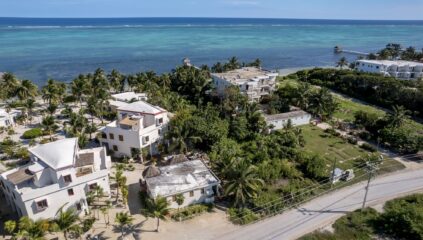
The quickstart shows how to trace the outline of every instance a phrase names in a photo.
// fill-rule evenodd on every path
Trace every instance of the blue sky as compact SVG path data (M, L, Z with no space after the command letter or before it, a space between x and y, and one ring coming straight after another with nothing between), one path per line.
M423 20L423 0L0 0L0 17L246 17L269 18L307 18L330 19L400 19Z

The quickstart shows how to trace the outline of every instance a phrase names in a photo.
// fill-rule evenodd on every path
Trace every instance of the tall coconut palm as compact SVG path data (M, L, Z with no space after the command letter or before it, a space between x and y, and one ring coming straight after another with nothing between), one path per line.
M395 105L397 106L393 106L393 108L392 112L388 114L387 119L388 122L391 127L397 128L402 126L406 120L410 118L409 113L410 115L410 111L401 106Z
M17 87L19 86L19 81L16 77L16 76L11 73L5 72L2 77L2 81L0 83L0 91L4 94L0 94L4 99L7 99L15 96Z
M117 212L115 218L115 223L117 223L119 228L120 228L121 232L121 237L123 240L124 236L125 228L131 226L134 219L133 218L129 213L125 212Z
M38 89L38 87L29 80L22 80L18 85L16 89L16 94L19 99L20 100L22 101L27 99L29 98L33 98L37 95Z
M86 93L88 92L88 82L87 78L83 75L81 74L71 82L71 91L73 95L79 103L80 106L82 106L82 102Z
M125 83L124 80L125 76L124 76L118 71L114 69L113 69L110 74L107 75L107 78L109 82L109 84L113 90L114 92L118 92L122 91L124 83Z
M26 100L24 106L26 110L28 117L29 122L31 125L31 121L33 116L33 110L35 107L35 105L36 101L34 99L30 98Z
M166 198L159 196L157 196L156 199L152 199L148 198L146 202L147 206L147 216L156 218L157 222L156 227L156 232L160 232L159 231L160 220L165 220L166 215L170 214L169 213L169 203L166 199Z
M341 68L342 69L344 68L342 67L348 66L348 62L346 58L344 57L343 57L338 61L336 66Z
M111 177L116 183L117 188L116 201L117 202L119 197L119 193L123 186L127 186L126 185L127 178L124 175L122 170L118 169L112 177Z
M61 207L56 214L55 218L54 218L53 222L58 231L63 232L64 237L66 240L68 239L67 237L68 233L75 229L75 225L77 225L77 220L78 222L79 218L73 208L70 208L65 211L63 211L63 207Z
M240 66L240 64L237 58L237 57L234 56L230 58L228 62L228 66L231 68L228 70L238 69Z
M238 207L244 207L248 199L251 199L255 197L260 188L264 184L263 180L258 177L257 171L257 167L248 163L248 162L244 160L234 159L230 167L225 175L228 177L225 184L225 195L234 197L234 205Z
M47 81L47 85L43 86L41 90L43 100L48 102L49 104L54 103L59 103L65 92L66 86L63 86L63 84L56 81L52 79L50 79Z
M43 118L41 123L44 130L44 131L48 132L50 139L50 141L53 141L53 137L52 136L54 132L58 129L58 125L57 127L55 119L53 116L47 116Z

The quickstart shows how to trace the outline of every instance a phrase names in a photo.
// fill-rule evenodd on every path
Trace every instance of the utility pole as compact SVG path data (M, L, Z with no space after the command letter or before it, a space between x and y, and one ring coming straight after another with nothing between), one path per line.
M332 171L331 182L331 188L333 188L335 175L335 171L337 162L337 160L338 159L334 158Z
M365 189L366 190L362 206L362 211L365 207L365 206L367 199L369 189L371 178L372 178L374 173L376 169L376 167L375 163L367 162L367 167L366 171L368 172L368 178L367 185Z

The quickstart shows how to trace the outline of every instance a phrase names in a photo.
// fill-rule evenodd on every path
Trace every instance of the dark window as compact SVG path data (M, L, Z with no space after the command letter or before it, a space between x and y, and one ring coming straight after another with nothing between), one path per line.
M89 185L89 190L93 190L97 187L97 183L94 183Z
M189 194L190 197L193 197L194 195L194 191L190 191Z
M149 136L145 136L144 138L144 142L147 143L149 142Z
M123 135L119 135L119 141L124 141Z
M158 120L159 124L162 124L163 122L163 118L161 118Z
M73 196L74 194L74 192L72 188L71 188L67 190L69 196Z
M113 151L118 151L118 147L115 145L113 145Z
M102 134L102 138L105 139L107 139L107 134L103 132Z
M72 178L71 175L67 175L62 178L64 178L64 182L67 183L71 183L72 182Z
M76 203L76 207L79 212L82 208L80 203Z
M114 138L114 134L110 133L109 132L109 137L112 141Z
M205 189L203 189L205 188L201 189L201 194L204 194L205 193Z
M37 209L39 210L43 210L47 208L48 206L47 200L41 200L43 201L36 202Z

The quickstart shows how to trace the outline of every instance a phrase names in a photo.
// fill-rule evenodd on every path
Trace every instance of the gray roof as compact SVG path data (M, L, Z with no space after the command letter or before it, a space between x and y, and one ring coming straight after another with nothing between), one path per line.
M297 110L299 111L293 111L285 113L270 115L265 115L264 117L266 121L284 120L286 120L297 117L305 116L310 115L310 114L302 110Z
M149 166L144 170L142 174L144 178L149 178L158 176L162 173L161 172L158 167L155 166L155 165L151 165Z

